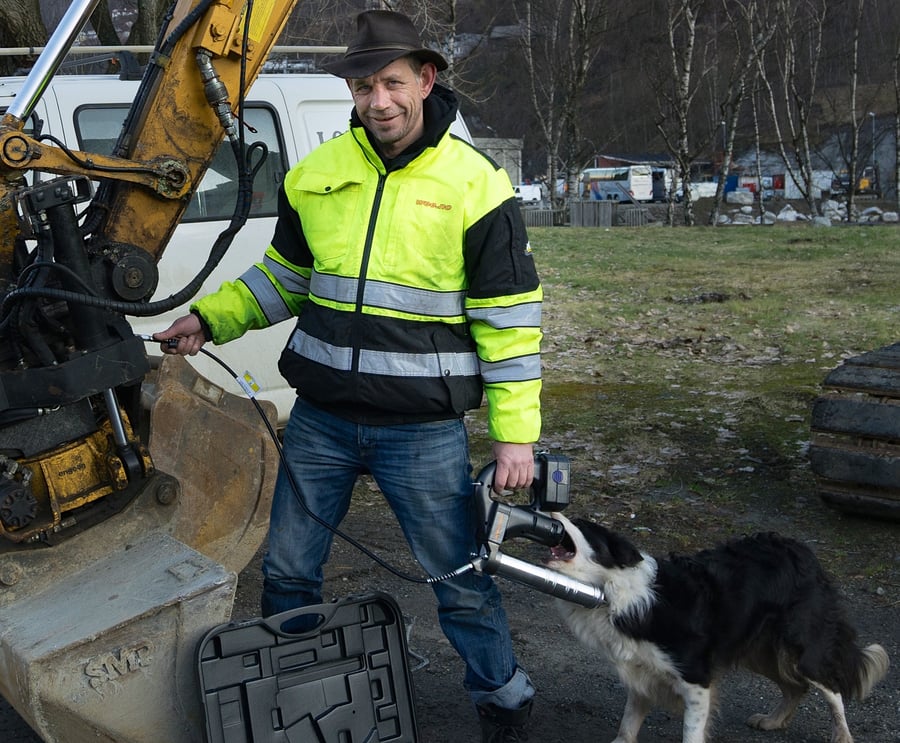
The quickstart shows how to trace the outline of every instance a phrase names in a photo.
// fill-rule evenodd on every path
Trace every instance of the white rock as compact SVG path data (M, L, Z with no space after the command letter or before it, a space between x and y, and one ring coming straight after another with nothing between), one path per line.
M748 205L752 205L754 201L754 193L746 189L737 189L726 194L726 202L731 204Z
M791 205L787 205L781 209L776 218L778 221L787 222L793 222L798 220L798 213Z

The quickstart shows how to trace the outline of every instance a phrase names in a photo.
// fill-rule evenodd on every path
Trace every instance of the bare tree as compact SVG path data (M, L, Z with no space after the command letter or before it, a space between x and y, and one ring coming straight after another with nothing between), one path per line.
M431 45L438 49L448 61L448 69L442 73L442 80L461 97L474 104L484 104L489 98L479 77L476 73L480 57L486 46L493 14L488 14L488 20L468 33L461 32L465 14L461 0L396 0L385 4L410 16L422 31L423 40L432 40Z
M666 31L668 64L663 75L653 83L657 93L658 116L656 126L675 162L678 178L682 184L684 225L694 225L693 200L691 188L692 172L691 166L696 157L691 145L691 111L701 82L710 69L705 58L705 49L698 50L698 22L704 10L705 0L665 0L666 16ZM670 223L673 208L670 200Z
M137 15L128 35L127 43L135 45L148 45L156 42L165 16L170 4L170 0L135 0L137 11Z
M883 106L888 80L866 70L865 58L875 51L882 58L892 54L893 38L889 42L880 34L872 35L871 28L882 24L888 29L895 28L896 18L884 17L885 9L878 10L878 0L852 0L852 2L832 8L831 26L843 29L846 43L834 45L830 55L833 61L830 73L831 84L823 90L821 98L829 105L830 119L823 114L819 119L820 125L833 132L823 151L823 159L830 164L846 184L842 192L850 214L854 214L865 166L861 144L864 140L863 125L869 117L874 117L873 109ZM871 141L871 153L874 158L875 136Z
M562 160L568 182L573 180L582 163L572 161L571 154L577 150L581 136L580 102L589 73L601 46L599 42L606 19L606 6L601 0L512 0L521 33L520 39L531 106L536 115L543 145L546 149L546 171L551 198L556 199L557 173Z
M101 45L113 46L125 43L135 45L149 45L156 42L165 15L170 5L170 0L126 0L126 6L134 10L134 20L126 39L122 39L113 19L109 0L100 0L90 17L90 25L94 30ZM41 11L48 11L50 18L59 8L52 7L47 0L0 0L0 47L44 46L50 36ZM12 74L15 70L31 60L5 56L0 58L0 74Z
M721 107L721 120L727 134L720 173L713 208L710 214L709 224L716 224L723 199L726 179L731 166L741 110L747 95L748 86L752 85L758 72L757 60L761 58L775 31L775 27L767 13L768 4L760 0L721 0L734 41L732 61L728 86ZM761 175L757 166L757 176ZM759 155L757 145L757 163Z
M894 122L895 146L894 150L895 158L894 180L895 186L895 196L898 209L900 209L900 33L898 33L896 43L893 61L893 79L895 106L894 115Z
M854 12L852 18L852 50L849 61L850 65L849 73L850 77L849 103L850 141L850 155L848 164L849 178L849 183L847 191L847 210L848 218L852 218L855 211L855 200L857 189L859 165L859 133L861 122L858 112L859 54L860 28L865 4L865 0L855 0Z
M786 174L800 190L811 214L817 214L811 138L811 115L819 80L819 67L822 56L825 25L829 0L774 0L777 29L773 45L772 64L767 65L763 57L757 60L767 106L780 155L786 169Z
M108 0L99 0L95 8L90 17L90 22L96 34L100 44L106 46L114 46L122 43L114 24Z

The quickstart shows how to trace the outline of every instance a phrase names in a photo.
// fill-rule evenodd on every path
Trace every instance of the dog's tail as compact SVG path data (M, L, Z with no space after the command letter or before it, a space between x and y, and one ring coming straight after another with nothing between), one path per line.
M856 676L853 680L849 690L851 698L858 700L864 699L871 691L873 687L885 677L889 668L889 658L887 653L881 645L872 644L860 650L859 663L858 661Z

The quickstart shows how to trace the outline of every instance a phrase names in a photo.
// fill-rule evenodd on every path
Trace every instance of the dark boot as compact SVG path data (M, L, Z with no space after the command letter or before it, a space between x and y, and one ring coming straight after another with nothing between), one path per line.
M530 701L518 709L507 709L498 707L492 704L476 707L481 721L482 743L517 743L529 740L525 730L532 708L532 702Z

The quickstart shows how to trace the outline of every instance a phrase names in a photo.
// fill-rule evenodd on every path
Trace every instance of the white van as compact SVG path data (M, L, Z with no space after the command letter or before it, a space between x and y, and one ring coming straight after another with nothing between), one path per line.
M248 222L237 235L225 257L204 284L197 297L216 290L223 281L236 279L254 262L260 260L274 232L278 188L288 168L320 144L348 129L352 100L344 80L325 74L262 74L249 90L245 106L245 122L256 130L247 141L263 140L269 149L268 159L255 178L253 204ZM36 107L34 115L43 121L42 132L62 140L67 146L88 152L110 153L140 82L105 74L53 77ZM236 191L235 168L230 149L223 149L214 159L158 265L160 281L153 300L160 300L180 290L199 272L217 235L224 229L233 211ZM277 361L294 323L286 322L265 330L250 332L240 339L211 350L239 374L249 371L261 388L259 397L275 403L280 423L284 424L295 398L295 391L288 387L278 371ZM216 364L202 354L188 359L200 373L230 392L241 394L236 383ZM162 315L148 318L128 318L137 334L151 334L166 327L186 311L186 305ZM24 77L0 78L0 112L4 111L22 86ZM454 133L471 143L471 137L461 118L453 127ZM148 343L148 353L159 353L155 345Z
M537 204L544 200L543 187L539 184L519 184L514 187L515 194L518 201L523 204Z

